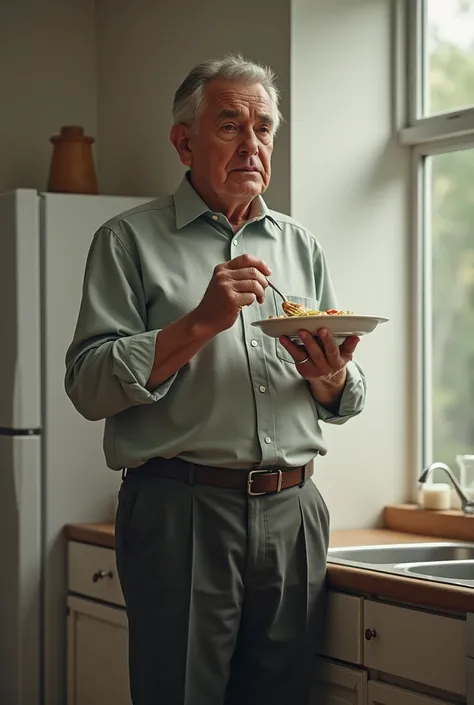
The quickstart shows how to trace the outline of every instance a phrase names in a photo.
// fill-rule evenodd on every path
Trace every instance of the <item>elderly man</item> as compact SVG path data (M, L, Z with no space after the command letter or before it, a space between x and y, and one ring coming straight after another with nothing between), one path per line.
M326 453L319 422L342 423L362 411L366 380L352 358L358 339L349 337L339 348L327 330L320 330L321 346L306 332L301 330L302 349L288 339L274 340L251 325L255 320L281 315L281 302L268 287L267 276L292 300L325 310L337 306L323 252L314 236L288 216L269 210L261 197L270 182L272 149L279 122L278 95L271 71L236 55L198 65L175 92L171 140L188 172L175 192L112 219L96 233L87 262L82 301L74 339L67 354L66 389L76 408L88 419L106 419L104 445L108 466L123 471L116 525L117 562L129 620L130 681L133 705L303 705L307 700L325 576L329 526L328 511L311 477L314 457Z

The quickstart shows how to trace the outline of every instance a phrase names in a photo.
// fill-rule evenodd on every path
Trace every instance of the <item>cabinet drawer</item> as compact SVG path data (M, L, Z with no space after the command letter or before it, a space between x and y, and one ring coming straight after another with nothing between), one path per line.
M114 550L77 542L69 542L68 551L68 591L114 604L124 606L124 600L117 573L115 554Z
M325 633L322 645L317 651L325 656L357 665L362 663L362 638L363 616L363 598L336 592L329 592L327 602Z
M308 705L367 705L367 674L365 670L340 665L322 658L317 665L313 680L313 684Z
M441 616L412 609L393 606L366 600L364 606L364 633L367 629L364 642L364 665L383 672L428 685L450 692L464 695L466 691L466 669L467 637L466 623L464 620Z
M411 692L404 689L387 685L374 681L370 681L368 688L368 705L450 705L447 701Z

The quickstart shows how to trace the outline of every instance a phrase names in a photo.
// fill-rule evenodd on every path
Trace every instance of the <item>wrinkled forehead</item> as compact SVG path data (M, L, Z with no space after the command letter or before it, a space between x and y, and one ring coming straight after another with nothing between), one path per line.
M275 107L270 97L262 85L258 83L246 83L224 80L216 80L209 82L204 91L204 106L202 117L207 120L218 121L224 119L237 119L266 122L273 125L275 121Z

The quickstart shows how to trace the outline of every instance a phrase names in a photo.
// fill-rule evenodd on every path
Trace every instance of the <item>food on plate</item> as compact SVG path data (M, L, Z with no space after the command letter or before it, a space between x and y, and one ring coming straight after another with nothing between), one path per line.
M325 311L321 310L312 310L308 309L301 304L293 303L289 301L285 301L282 305L284 311L284 315L277 317L280 318L303 316L331 316L354 315L354 311L345 310L329 309ZM268 318L274 318L272 315Z

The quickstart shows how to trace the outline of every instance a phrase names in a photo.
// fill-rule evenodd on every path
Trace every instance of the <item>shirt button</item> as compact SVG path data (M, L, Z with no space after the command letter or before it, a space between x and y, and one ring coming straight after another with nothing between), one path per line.
M258 345L258 341L254 339L254 340L251 341L251 346L253 347L257 347Z
M212 218L215 222L216 221L218 220L218 216L217 215L213 215Z
M272 439L268 436L266 436L264 440L266 444L270 444L272 441Z
M265 393L266 391L266 387L264 385L260 385L259 387L259 391L262 393Z
M235 241L234 239L232 244L235 246L237 246L239 242L237 239Z

